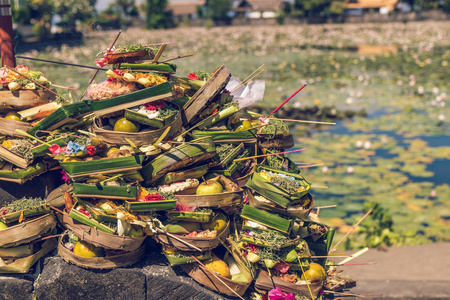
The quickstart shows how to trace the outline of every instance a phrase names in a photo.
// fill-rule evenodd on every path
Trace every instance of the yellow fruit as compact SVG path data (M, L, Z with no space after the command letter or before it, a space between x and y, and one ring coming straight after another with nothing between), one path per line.
M127 118L120 118L114 125L114 131L127 132L139 132L140 128L140 125L137 123L135 123L126 119Z
M18 121L22 121L21 118L21 116L16 112L10 112L6 114L4 118L10 120Z
M250 129L252 126L252 124L247 120L243 120L245 121L242 121L240 125L234 130L236 131L242 131Z
M212 272L217 273L224 277L229 278L230 276L230 270L227 264L223 261L217 258L215 258L208 260L205 264L206 268L207 268L212 271Z
M96 247L84 241L80 241L75 244L73 251L74 254L78 256L90 258L97 257L103 257L104 253L103 248L99 247Z
M78 157L65 157L63 160L63 162L79 162L84 160Z
M258 173L259 175L265 179L270 182L271 180L271 178L266 172L262 171Z
M166 254L175 254L177 251L174 247L166 246L163 245L163 252Z
M313 282L320 282L325 280L326 278L326 273L323 267L319 264L315 263L311 263L310 265L309 263L309 269L302 274L301 279L302 280L307 280Z
M203 230L211 230L209 231L216 230L217 232L217 234L219 234L226 228L228 221L227 217L226 217L223 213L219 212L213 217L213 219L206 223L201 223Z
M111 147L107 150L106 155L108 157L109 157L111 153L116 152L114 151L119 151L121 150L115 147Z
M197 187L196 194L199 195L203 195L218 194L223 192L223 188L221 184L218 182L214 180L208 180L204 182L203 182Z
M0 222L0 230L2 230L8 228L8 226L4 223L1 221Z

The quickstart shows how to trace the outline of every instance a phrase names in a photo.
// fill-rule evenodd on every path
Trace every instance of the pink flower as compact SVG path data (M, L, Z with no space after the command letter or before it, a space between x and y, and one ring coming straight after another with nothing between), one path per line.
M269 296L269 300L295 300L295 296L293 294L289 293L290 294L283 293L279 287L277 287L269 291L268 296Z
M274 267L275 269L284 274L285 272L286 274L289 269L290 265L288 263L282 262L277 263Z
M87 145L86 148L87 151L90 156L93 156L96 152L96 148L90 145Z
M60 146L56 144L53 144L49 146L48 150L53 154L58 154L62 151L61 150Z
M62 176L62 180L65 180L66 183L70 183L71 181L69 177L68 175L67 177L67 173L63 170L59 172L64 176Z
M186 212L191 212L195 210L197 208L194 206L190 206L182 204L178 202L176 202L176 205L177 211Z

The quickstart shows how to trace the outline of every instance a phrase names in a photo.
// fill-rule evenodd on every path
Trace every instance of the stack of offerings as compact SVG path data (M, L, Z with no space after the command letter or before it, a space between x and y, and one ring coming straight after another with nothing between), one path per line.
M56 248L57 243L57 239L51 236L56 233L56 229L57 221L53 213L41 198L24 198L10 202L7 206L0 209L0 274L5 273L25 273L42 257Z
M46 159L49 143L61 144L65 142L57 137L49 137L44 140L34 138L33 136L26 136L25 132L31 128L38 120L44 118L60 107L61 105L57 103L54 91L49 88L53 85L41 72L29 70L26 66L20 65L13 69L5 67L0 68L0 95L3 104L0 107L0 180L22 183L51 169L55 164L50 160Z
M186 77L175 76L176 65L158 62L165 45L158 48L137 45L117 46L97 61L100 66L112 66L106 73L108 80L90 85L83 101L63 105L23 130L29 138L43 145L39 151L55 169L60 168L66 182L47 201L56 214L65 231L59 238L58 252L64 260L82 267L96 269L109 269L131 265L145 256L145 239L150 235L160 246L170 265L179 265L195 280L216 292L231 296L244 295L253 281L255 290L263 294L277 286L282 292L316 298L326 279L324 268L334 231L309 215L315 204L309 192L311 187L291 160L283 155L284 151L294 145L289 129L282 121L249 112L244 118L242 110L245 93L237 95L229 84L232 78L230 71L223 64L211 73L195 72ZM8 243L0 249L17 245ZM28 232L28 226L19 230Z

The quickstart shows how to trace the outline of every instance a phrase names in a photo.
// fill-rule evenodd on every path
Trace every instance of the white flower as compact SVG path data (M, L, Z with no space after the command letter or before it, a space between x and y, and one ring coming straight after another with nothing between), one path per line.
M435 94L438 94L439 92L439 88L437 87L433 87L432 91L434 95Z
M371 146L371 142L370 141L366 141L364 144L364 148L367 149L369 149Z
M348 104L352 104L353 102L353 98L349 97L346 99L346 103Z
M398 80L397 83L398 86L402 86L403 84L404 83L400 80Z
M418 94L422 94L421 95L424 93L424 89L423 86L419 86L418 89Z
M355 143L356 147L361 148L363 146L363 142L359 140Z
M438 119L442 121L445 120L445 116L442 114L441 113L438 117Z
M294 108L300 108L301 106L301 102L300 101L296 101L293 105Z
M323 166L325 167L322 167L322 172L325 173L328 171L328 167L327 166Z
M354 172L354 168L350 166L347 168L347 173L350 174L352 174Z
M430 196L432 197L436 197L437 194L435 190L433 190L430 192Z

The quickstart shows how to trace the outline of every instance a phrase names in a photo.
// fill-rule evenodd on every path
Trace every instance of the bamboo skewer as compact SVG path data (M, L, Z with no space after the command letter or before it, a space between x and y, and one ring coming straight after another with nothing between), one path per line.
M309 282L308 278L307 278L305 273L299 256L297 252L297 258L303 274L304 274L307 287L311 296L311 299L314 299L314 297L309 284L308 282Z
M116 37L109 48L107 49L106 53L110 52L113 47L114 46L122 31L120 29ZM99 69L97 69L90 81L89 80L88 86L91 85L91 84L94 80L98 73ZM86 95L87 88L86 89L82 97L83 100L85 93Z
M321 188L326 189L329 187L327 186L313 185L311 185L311 188Z
M109 69L107 69L95 67L83 65L70 63L65 62L61 62L49 60L35 58L18 55L17 55L14 57L24 59L50 63L62 65L72 66L90 69L99 70L103 70L105 71Z
M329 265L332 266L346 266L361 265L370 265L377 264L377 262L365 262L363 263L353 263L345 264L341 264Z
M350 229L340 241L332 248L330 252L332 252L336 251L337 246L351 233L354 229L358 227L361 222L372 212L372 209L370 209L354 226Z
M317 124L332 125L336 125L336 123L334 122L327 122L317 121L301 120L291 119L275 118L271 118L269 119L284 121L291 122L308 123Z
M41 143L50 147L51 146L50 144L43 141L23 131L19 129L16 129L15 132L24 136L28 137Z
M189 57L194 55L194 53L189 53L191 54L180 55L176 57L167 59L160 61L159 62L159 63L163 63L174 60L182 58Z
M327 206L322 206L316 207L314 208L319 209L328 208L337 207L337 205L331 205Z
M247 157L235 159L234 158L233 162L236 162L250 159L264 157L275 155L283 154L288 153L296 152L300 151L307 150L307 148L303 148L301 149L294 150L288 151L275 153L259 155Z
M62 86L60 85L52 84L52 87L56 87L65 89L69 90L73 90L75 91L79 89L68 87Z
M157 231L168 236L173 238L178 241L185 244L186 245L200 252L202 252L203 251L199 248L193 245L188 242L184 241L184 240L177 237L176 236L164 231L159 228L157 228Z
M298 93L308 85L306 84L305 84L302 86L295 92L289 97L281 104L274 110L264 119L260 121L260 125L262 123L265 123L266 120L283 106L290 100Z
M345 259L342 261L337 264L340 265L344 264L361 255L368 251L369 249L370 248L366 247L361 250L351 255L346 259Z
M34 80L27 76L22 74L19 72L5 65L5 66L8 70L12 71L20 76L21 76L29 80L51 93L55 95L56 96L58 96L59 95L47 87Z
M308 168L313 167L322 166L325 164L321 163L320 164L304 165L296 166L299 168Z
M211 270L211 274L217 279L226 287L241 299L244 300L246 300L241 296L235 291L230 287L218 276L212 271ZM207 267L199 260L194 256L192 254L191 256L198 264L207 269Z

